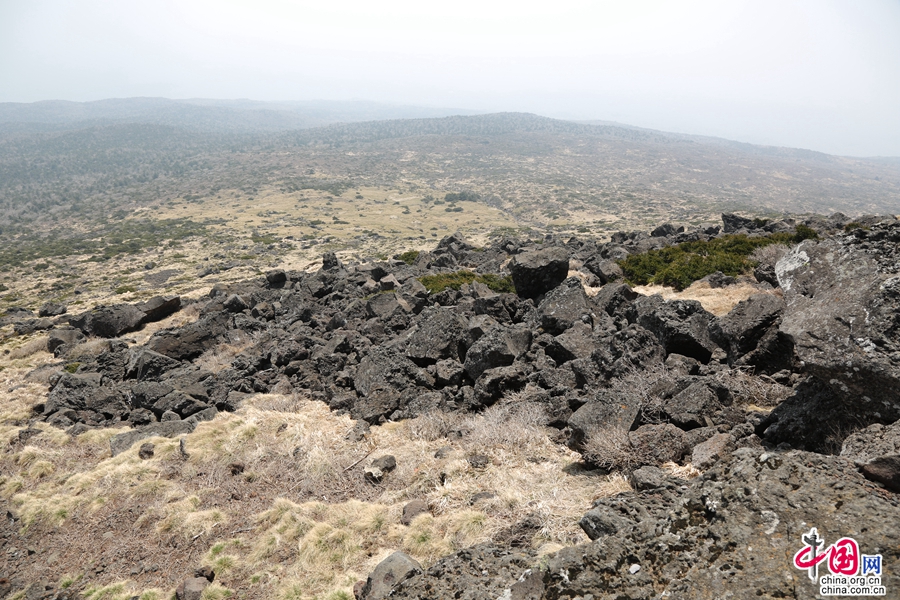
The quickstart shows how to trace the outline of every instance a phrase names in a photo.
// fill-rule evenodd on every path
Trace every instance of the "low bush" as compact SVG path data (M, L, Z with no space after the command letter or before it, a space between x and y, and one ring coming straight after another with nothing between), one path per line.
M418 250L411 250L395 255L394 258L402 261L408 265L413 265L420 253Z
M743 234L727 235L709 240L687 242L630 256L619 262L627 281L635 285L657 284L672 287L680 291L699 279L718 271L730 277L748 273L757 265L750 255L760 248L774 244L795 244L807 239L814 239L818 237L814 230L804 225L798 225L794 234L779 233L766 236L752 237Z
M419 281L433 294L449 289L459 290L462 286L476 282L482 283L497 293L514 293L515 289L511 276L502 277L495 274L478 275L471 271L462 270L452 273L423 276Z

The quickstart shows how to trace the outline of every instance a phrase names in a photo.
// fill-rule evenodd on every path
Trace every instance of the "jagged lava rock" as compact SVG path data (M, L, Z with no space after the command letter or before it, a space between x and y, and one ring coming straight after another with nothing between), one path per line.
M569 254L564 248L552 247L515 255L510 262L509 267L517 294L523 298L536 298L556 287L567 278L569 266Z
M869 421L894 422L900 417L900 267L878 257L891 256L900 241L900 223L893 223L882 229L880 238L869 242L865 250L854 236L832 238L819 242L806 240L777 263L776 270L787 303L780 330L794 341L798 356L807 371L835 388L861 418ZM881 246L883 251L873 254L873 246Z

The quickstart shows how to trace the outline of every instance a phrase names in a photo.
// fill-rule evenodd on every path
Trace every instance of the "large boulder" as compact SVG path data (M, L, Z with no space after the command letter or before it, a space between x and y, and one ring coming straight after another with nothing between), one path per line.
M181 307L181 298L178 296L155 296L144 302L139 303L134 306L145 314L144 322L154 322L159 321L177 312Z
M537 308L537 316L540 320L540 325L543 330L553 335L560 334L578 322L593 326L594 320L593 309L588 299L580 280L576 276L566 280L560 285L548 292Z
M793 346L791 339L779 331L785 301L773 294L760 293L740 302L727 314L713 321L710 326L710 334L713 340L726 351L729 364L740 366L751 365L759 368L757 372L773 373L792 366Z
M709 361L716 346L709 334L709 327L715 317L703 309L701 304L694 300L678 300L666 301L658 295L648 297L642 296L634 301L628 310L628 319L654 334L663 346L668 354L674 353L694 358L704 363Z
M378 564L373 572L369 575L360 595L361 600L381 600L389 596L394 588L399 584L411 577L422 572L421 565L416 561L403 552L396 551Z
M864 245L852 235L818 242L806 240L777 263L776 270L787 304L780 330L790 337L806 370L824 382L829 382L854 408L862 420L888 422L900 419L900 276L897 272L896 248L900 242L900 222L880 228L881 237L870 235Z
M226 333L232 324L231 317L227 312L218 312L206 315L197 321L180 328L160 331L154 334L146 345L148 349L173 359L180 360L192 360L219 343L219 338Z
M414 328L407 341L407 356L418 364L423 366L435 363L443 359L454 359L460 361L464 360L466 351L471 342L468 329L468 321L451 308L427 308L415 318L412 324Z
M110 419L127 413L130 409L127 399L124 394L114 387L107 385L100 373L75 374L63 373L50 392L44 410L44 415L50 415L56 412L64 410L84 411L94 413L106 419Z
M524 298L536 298L556 287L567 278L569 266L569 257L565 248L553 247L515 255L510 262L509 267L517 294Z
M532 334L530 330L522 326L502 327L492 329L482 336L469 348L464 365L465 371L473 381L477 380L484 371L497 367L508 366L512 364L515 359L527 352L530 346Z
M70 318L69 323L87 335L108 338L113 338L136 329L144 322L145 313L134 306L126 304L122 304L106 307L102 306Z

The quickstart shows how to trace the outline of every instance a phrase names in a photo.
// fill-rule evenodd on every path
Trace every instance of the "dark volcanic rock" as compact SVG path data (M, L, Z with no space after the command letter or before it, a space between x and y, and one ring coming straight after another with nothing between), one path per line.
M751 230L756 228L756 223L751 219L745 218L734 214L724 213L721 216L724 227L723 229L724 233L733 233L742 229Z
M860 417L869 421L891 422L900 418L900 275L895 263L880 261L878 256L889 255L900 241L900 222L885 230L883 240L864 249L853 237L804 242L777 263L776 270L787 303L780 330L793 340L798 356L807 371L825 382L829 382ZM881 254L873 254L871 246L881 246Z
M45 303L39 310L38 315L41 317L50 317L64 315L67 311L67 307L65 304L49 303Z
M569 266L569 255L563 248L553 247L515 255L508 266L518 295L524 298L536 298L556 287L567 278Z
M155 296L144 302L136 304L135 307L145 314L144 322L154 322L159 321L177 312L181 307L181 298L177 296L171 296L167 297L159 296Z
M569 446L575 449L579 449L588 437L607 428L615 428L629 431L637 425L641 407L641 401L637 396L618 398L605 394L599 396L597 400L585 404L576 410L567 421L570 432Z
M597 277L602 285L621 279L623 276L622 268L614 261L605 259L596 255L584 262L584 268Z
M76 316L70 317L69 323L88 335L107 338L117 337L124 333L137 329L144 321L145 313L132 305L122 304L106 307L99 307Z
M131 349L125 372L125 378L140 380L157 378L164 373L182 365L179 361L168 357L143 347Z
M161 354L177 360L192 360L218 343L220 337L226 333L231 322L228 314L219 312L207 315L196 321L178 329L160 331L154 334L147 344L147 348Z
M537 308L537 315L540 320L540 325L543 330L554 335L560 334L571 327L576 323L582 323L593 326L594 320L593 310L590 305L580 280L576 276L568 279L552 290L548 292Z
M466 351L471 341L469 336L468 321L451 308L427 308L415 318L411 324L415 329L410 335L407 342L407 355L415 362L420 365L432 364L443 359L455 359L459 361L464 360Z
M527 581L535 556L530 551L505 549L484 545L478 545L466 549L438 561L424 573L416 573L395 587L390 597L412 600L455 598L462 600L476 600L504 598L519 600L538 600L541 596L525 596L520 580ZM510 588L519 586L517 595L513 596ZM361 599L368 600L370 596L363 595Z
M694 358L704 363L709 361L716 346L710 338L709 327L715 317L703 309L699 302L692 300L680 300L664 301L661 296L656 295L649 297L640 297L633 302L629 310L629 321L636 323L654 334L663 346L667 354L676 353Z
M473 381L478 379L484 371L492 368L511 365L516 358L527 352L530 346L532 336L531 331L522 326L513 326L513 327L493 329L481 337L469 348L464 365L465 370Z
M698 479L683 482L685 489L677 495L662 487L639 494L631 493L597 501L587 525L599 537L593 543L563 549L545 559L546 568L530 581L533 599L593 598L597 600L672 598L720 599L724 589L734 598L815 597L819 586L808 579L807 573L791 566L791 557L804 546L800 538L815 526L826 547L844 536L856 539L863 554L882 554L882 584L888 589L900 585L900 552L893 541L893 530L883 526L900 518L899 504L877 491L844 459L800 452L772 453L742 447ZM395 590L391 598L406 599L433 597L508 598L534 558L495 548L476 547L444 558L425 573L411 577ZM510 564L511 554L521 561Z
M62 348L69 349L81 342L85 340L85 336L80 330L73 328L55 329L50 330L47 345L47 350L57 356L56 350Z
M663 409L668 416L672 423L684 429L690 429L701 427L706 424L706 419L711 417L721 406L718 396L705 384L700 381L691 385L673 397L664 402Z
M381 600L387 597L396 586L411 577L422 572L421 565L405 553L398 551L392 554L379 563L367 580L360 594L361 600Z
M95 414L104 419L110 419L126 413L131 409L123 393L111 386L103 385L102 376L98 373L75 374L63 373L49 394L45 409L43 414L49 415L62 410L86 411Z
M811 451L835 453L840 447L848 426L858 420L847 406L845 397L835 392L831 386L814 378L809 378L796 386L792 395L785 399L766 417L755 427L758 435L773 444L788 444L792 447Z
M726 315L715 320L710 326L710 333L715 342L727 351L729 364L733 364L740 358L756 349L761 339L773 328L777 330L785 304L782 299L772 294L756 294L745 300L740 302Z

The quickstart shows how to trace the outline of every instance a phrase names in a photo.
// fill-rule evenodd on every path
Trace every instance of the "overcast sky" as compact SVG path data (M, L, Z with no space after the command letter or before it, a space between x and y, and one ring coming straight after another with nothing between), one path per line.
M92 100L114 97L147 96L272 100L353 99L494 111L528 111L555 117L608 120L671 131L711 135L758 143L808 148L837 154L900 156L900 0L604 1L551 0L506 2L458 0L452 2L328 0L302 1L272 0L0 0L0 102L28 102L47 99Z

